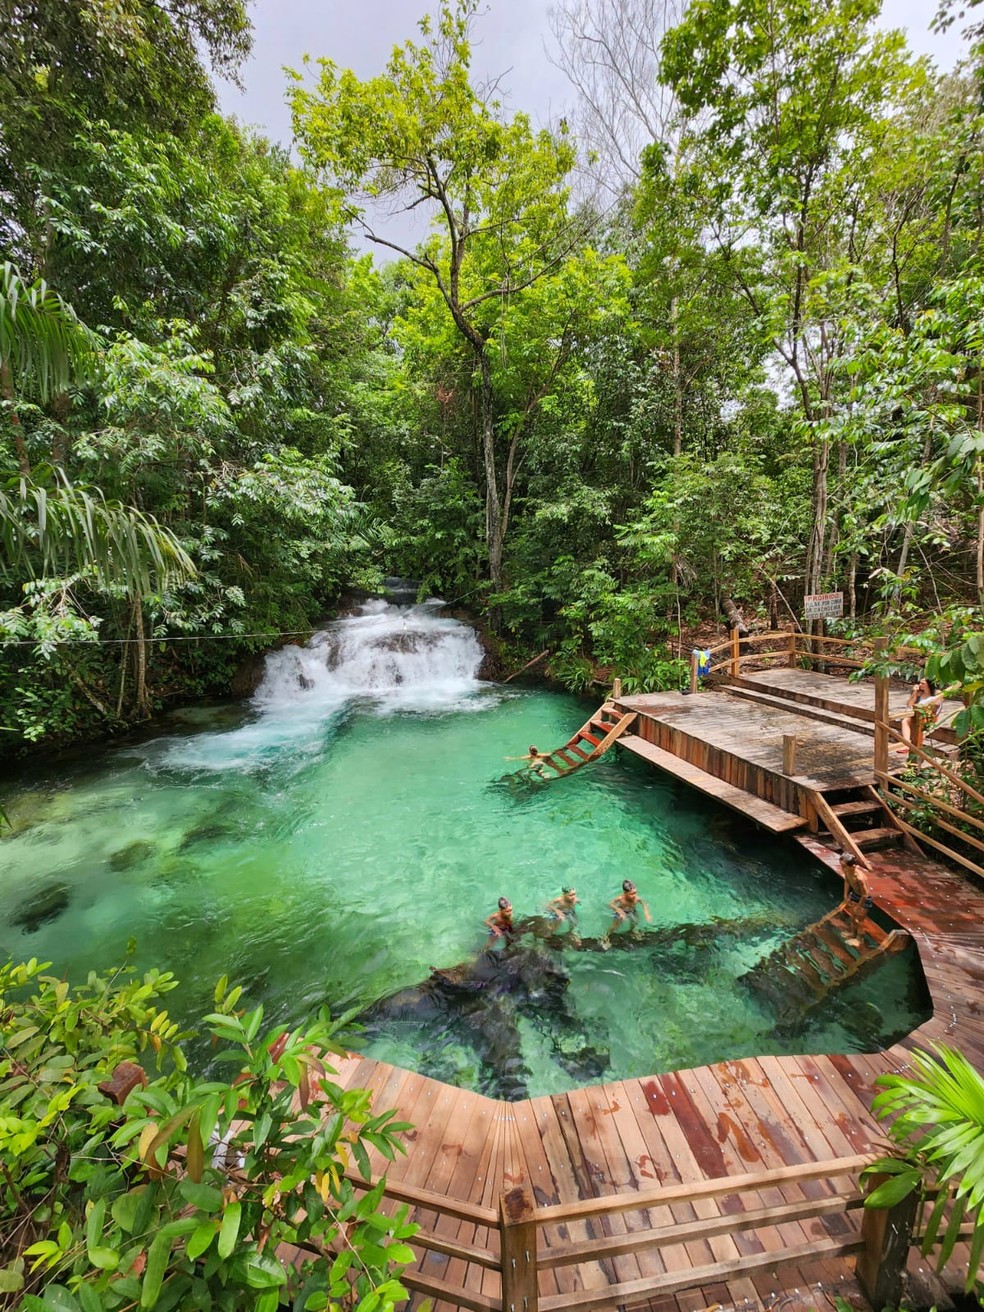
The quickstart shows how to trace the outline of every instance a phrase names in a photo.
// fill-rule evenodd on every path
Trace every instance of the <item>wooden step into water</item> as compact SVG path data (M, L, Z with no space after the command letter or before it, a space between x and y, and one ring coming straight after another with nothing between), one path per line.
M531 771L547 782L569 775L602 755L630 728L637 718L636 711L623 712L611 702L607 702L563 745L547 753L537 753L537 767Z
M773 1009L780 1025L790 1025L800 1021L835 990L856 979L889 952L900 950L908 941L908 935L899 930L887 932L867 915L859 927L860 945L854 945L854 926L843 904L766 956L741 977L741 982Z

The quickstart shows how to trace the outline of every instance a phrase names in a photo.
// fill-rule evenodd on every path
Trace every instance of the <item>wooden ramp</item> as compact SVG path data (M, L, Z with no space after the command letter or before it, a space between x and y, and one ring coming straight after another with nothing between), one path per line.
M563 746L548 753L539 753L538 760L544 769L535 771L545 780L556 779L570 774L603 755L631 726L637 717L634 711L628 712L618 709L612 701L606 701Z
M834 991L865 973L886 954L904 948L910 939L903 930L886 931L867 915L858 929L859 944L855 942L854 926L846 909L842 904L817 922L807 927L741 976L739 980L755 994L767 1002L776 1015L780 1025L801 1021Z

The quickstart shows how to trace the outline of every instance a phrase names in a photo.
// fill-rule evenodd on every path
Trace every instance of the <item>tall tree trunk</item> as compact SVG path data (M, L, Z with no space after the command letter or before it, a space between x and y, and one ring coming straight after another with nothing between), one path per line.
M679 307L678 299L675 295L671 301L670 312L673 346L672 363L673 396L674 412L673 455L678 457L682 454L683 403L681 365L678 326Z
M147 665L147 644L142 609L142 597L136 596L133 600L132 609L135 637L133 647L134 685L134 709L139 718L147 718L150 712L146 681Z
M976 587L979 607L984 608L984 465L978 457L977 466L978 513L976 563Z
M486 350L473 343L479 366L481 379L479 405L485 485L486 535L490 579L494 590L499 593L503 587L503 553L504 541L502 508L499 497L495 444L494 411L494 397L490 364Z
M678 325L679 312L678 299L675 295L671 301L670 314L673 345L672 360L672 379L674 416L673 439L673 455L678 458L682 452L683 405ZM678 564L675 551L671 563L671 585L678 598L680 581ZM674 520L673 529L675 536L679 533L679 522Z
M829 445L827 438L815 441L813 457L812 523L807 551L805 575L805 589L808 594L819 593L822 580L827 525Z

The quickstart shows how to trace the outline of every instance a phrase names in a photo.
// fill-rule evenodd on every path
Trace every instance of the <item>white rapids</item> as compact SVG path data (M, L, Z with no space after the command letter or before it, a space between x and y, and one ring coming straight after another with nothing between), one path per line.
M397 606L378 599L364 604L356 614L339 620L313 635L305 646L290 645L268 655L263 679L253 702L262 712L273 712L301 704L327 708L355 698L373 698L381 711L448 707L471 697L480 687L478 674L483 652L472 627L439 614L443 603L435 599L416 606Z

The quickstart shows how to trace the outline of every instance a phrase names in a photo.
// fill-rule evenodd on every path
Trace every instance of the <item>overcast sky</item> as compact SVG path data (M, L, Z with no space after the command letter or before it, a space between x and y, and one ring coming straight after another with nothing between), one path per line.
M429 0L253 0L251 12L255 30L253 56L243 70L244 93L227 83L220 86L222 108L285 144L291 139L290 116L286 107L284 65L299 68L304 55L326 56L364 78L381 72L393 45L419 36L415 24L422 14L438 7ZM503 98L510 108L528 111L538 126L551 123L562 113L572 99L568 81L548 60L544 48L553 44L547 13L557 6L557 0L490 0L475 29L473 68L479 80L502 76ZM944 37L934 37L927 28L936 6L934 0L884 0L883 24L905 28L913 50L932 55L943 68L952 66L960 52L960 38L955 27Z

